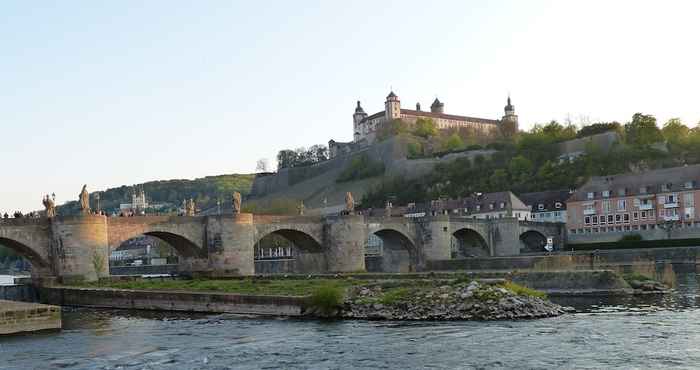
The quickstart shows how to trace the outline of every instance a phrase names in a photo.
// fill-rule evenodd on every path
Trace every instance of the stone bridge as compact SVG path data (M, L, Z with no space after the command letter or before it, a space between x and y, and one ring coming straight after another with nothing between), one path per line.
M186 273L205 273L210 276L251 275L258 273L302 273L380 271L394 272L424 270L427 261L484 256L510 256L542 250L547 237L553 237L557 249L563 245L565 229L562 224L523 222L513 218L483 220L452 217L446 215L420 218L387 217L377 218L354 215L322 218L310 216L280 216L240 214L201 217L173 216L110 217L92 215L46 219L0 219L0 243L29 260L33 267L33 275L38 278L59 278L64 281L73 279L92 280L109 275L108 256L127 240L145 235L163 240L174 248L179 256L180 270ZM292 254L266 259L256 255L256 247L260 241L274 235L292 242L294 250ZM370 239L378 240L378 252L365 253Z

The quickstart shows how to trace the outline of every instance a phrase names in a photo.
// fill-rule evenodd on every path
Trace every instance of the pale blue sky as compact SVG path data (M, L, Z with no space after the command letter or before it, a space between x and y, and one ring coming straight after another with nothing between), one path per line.
M585 1L333 1L197 1L99 2L91 1L10 1L0 4L0 211L40 209L42 193L56 192L59 203L76 198L83 182L92 190L159 179L190 178L227 173L253 172L257 158L274 158L279 149L352 139L351 113L358 98L370 114L382 109L385 96L392 85L405 106L427 105L437 96L446 103L445 112L499 119L507 93L511 92L523 128L553 119L627 120L637 111L656 115L660 122L678 116L690 125L699 121L700 56L697 1Z

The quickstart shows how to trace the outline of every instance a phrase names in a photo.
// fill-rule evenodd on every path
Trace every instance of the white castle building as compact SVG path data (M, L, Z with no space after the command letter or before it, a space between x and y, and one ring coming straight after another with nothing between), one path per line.
M355 142L365 139L370 144L374 142L378 128L384 123L399 119L407 123L415 123L418 118L429 118L434 122L438 129L464 128L472 128L478 133L491 134L496 133L501 134L502 126L508 126L507 130L517 130L517 118L509 96L507 104L504 109L505 113L501 120L478 118L444 113L444 104L436 98L428 111L421 110L420 102L416 104L416 110L402 109L399 97L392 90L386 98L384 110L371 115L367 115L358 100L353 117L353 137Z

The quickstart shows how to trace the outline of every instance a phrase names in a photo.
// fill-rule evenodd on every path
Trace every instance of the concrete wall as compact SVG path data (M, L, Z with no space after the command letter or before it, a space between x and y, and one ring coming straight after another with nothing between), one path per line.
M185 292L143 291L112 289L62 288L40 288L40 294L42 302L59 305L129 309L164 310L175 311L272 315L298 316L303 313L305 298L299 297L262 296L217 293Z
M6 301L0 301L0 335L24 332L28 332L52 329L61 329L61 308L56 306L51 306L29 303Z

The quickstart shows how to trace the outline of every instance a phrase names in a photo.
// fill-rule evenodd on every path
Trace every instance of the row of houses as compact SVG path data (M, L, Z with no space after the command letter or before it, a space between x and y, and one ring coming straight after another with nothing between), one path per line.
M422 203L416 203L392 209L392 214L413 217L444 214L481 219L512 217L525 221L566 223L568 237L577 241L618 241L621 233L633 233L654 235L655 230L672 228L679 229L697 228L700 234L700 216L696 207L700 202L700 165L687 166L592 178L578 189L529 193L516 195L509 191L492 193L477 194L459 199L443 199Z

